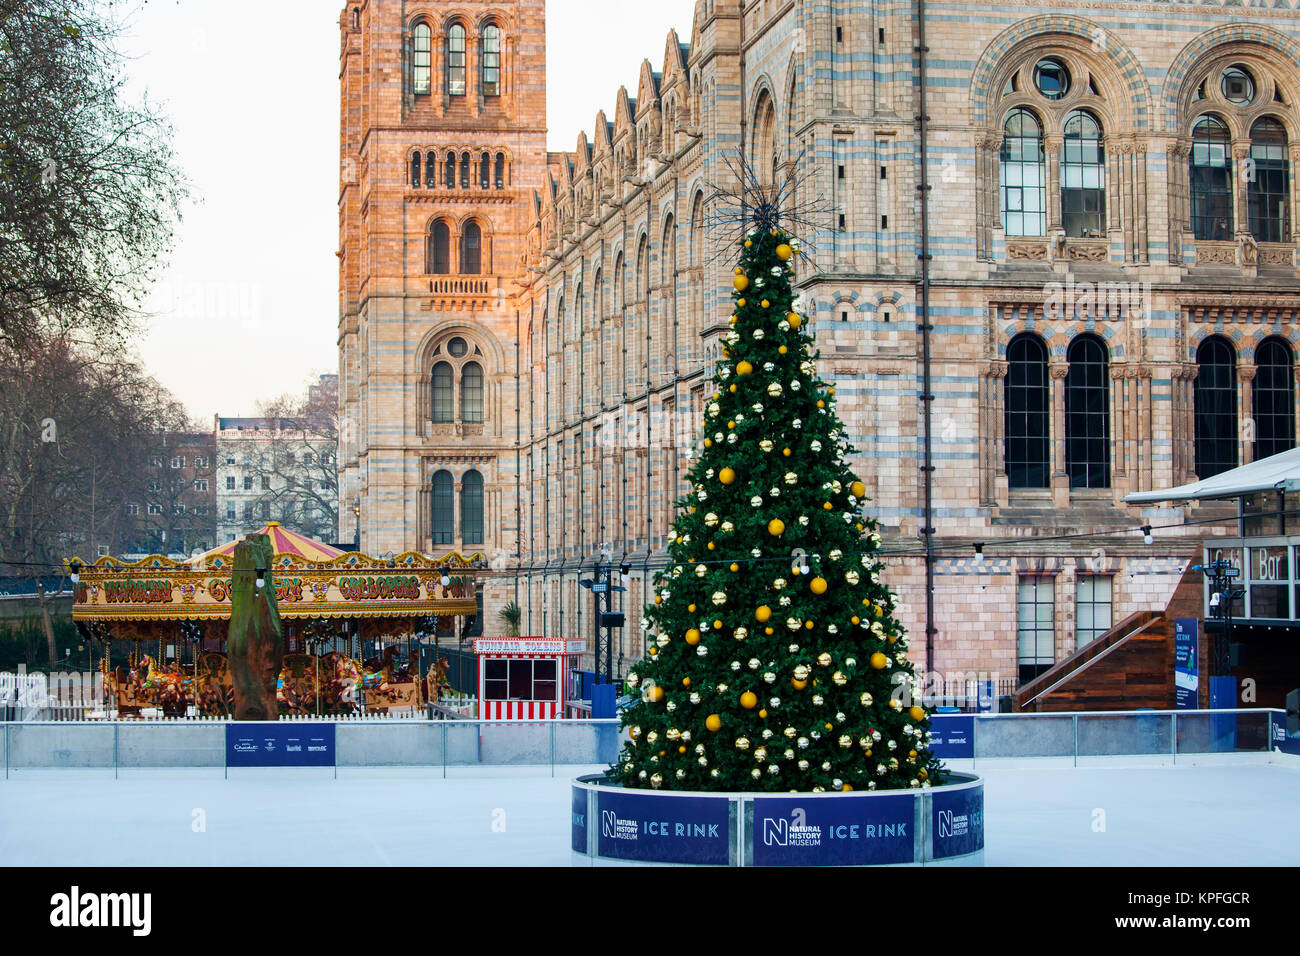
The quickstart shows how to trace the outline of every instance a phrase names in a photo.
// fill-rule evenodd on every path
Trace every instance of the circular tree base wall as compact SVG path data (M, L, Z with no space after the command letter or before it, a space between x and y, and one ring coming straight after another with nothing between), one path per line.
M984 844L983 781L976 775L952 772L944 786L908 790L778 794L627 790L598 774L581 777L573 783L571 831L575 865L652 863L651 864L783 866L982 865Z

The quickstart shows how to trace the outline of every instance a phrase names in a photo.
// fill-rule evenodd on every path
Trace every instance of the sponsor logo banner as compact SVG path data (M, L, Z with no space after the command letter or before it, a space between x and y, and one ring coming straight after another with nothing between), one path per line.
M270 724L226 724L226 764L231 767L335 766L335 725L331 723L303 723L295 721L281 726Z
M574 786L571 790L571 844L573 852L587 854L587 790Z
M601 856L649 862L725 865L729 862L729 801L724 797L675 797L618 791L610 788L600 788L597 792L598 815L592 824L598 826L598 851Z
M914 859L914 797L910 792L897 795L810 799L806 796L755 798L753 802L753 864L764 866L818 866L911 863Z
M930 719L933 736L931 747L935 755L943 759L968 759L974 757L974 717L970 715L932 715Z
M937 791L933 793L931 822L933 858L939 859L972 853L982 849L984 845L983 796L982 788L974 787L957 791Z

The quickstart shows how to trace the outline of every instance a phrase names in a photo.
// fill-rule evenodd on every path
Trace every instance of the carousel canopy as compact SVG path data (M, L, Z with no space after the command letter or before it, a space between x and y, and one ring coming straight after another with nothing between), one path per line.
M392 558L340 551L272 522L258 532L272 538L274 557L269 570L280 615L285 618L328 618L452 617L476 613L476 571L483 566L483 556L454 553L435 558L410 551ZM235 541L196 557L179 561L155 554L131 563L107 556L90 564L74 559L65 563L79 565L79 580L74 588L73 621L124 621L228 620L235 546Z
M278 522L272 521L253 534L266 534L271 540L274 555L290 555L299 557L309 562L324 562L341 556L344 552L283 527ZM218 555L232 560L239 538L210 551L191 559L189 563L201 566L212 561Z

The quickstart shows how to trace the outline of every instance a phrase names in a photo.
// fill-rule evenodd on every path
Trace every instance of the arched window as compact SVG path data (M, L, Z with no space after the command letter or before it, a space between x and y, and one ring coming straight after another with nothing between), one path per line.
M488 152L483 152L480 159L479 170L480 188L485 189L490 188L490 177L491 161Z
M432 422L446 424L454 421L454 399L453 370L451 364L444 362L438 362L432 370Z
M481 247L482 239L481 228L477 222L471 221L464 226L461 238L460 273L467 275L481 274Z
M1004 124L1004 135L1000 159L1001 213L1002 225L1007 236L1045 236L1045 165L1041 126L1034 114L1024 108L1016 108L1009 113Z
M1203 341L1196 351L1197 376L1194 382L1195 453L1196 473L1201 480L1238 466L1237 379L1234 347L1221 336L1211 336Z
M472 470L463 475L461 486L461 544L472 545L481 545L483 541L484 507L484 493L483 478L479 472Z
M432 478L432 505L431 509L432 525L432 537L434 545L451 545L454 540L454 481L450 472L440 469Z
M421 153L417 151L412 155L410 164L411 174L411 184L412 188L419 188L422 182L421 171Z
M1075 110L1067 116L1064 126L1064 136L1061 157L1061 194L1063 226L1067 237L1102 237L1105 232L1105 161L1101 127L1095 118L1085 111Z
M1067 351L1068 371L1065 383L1066 419L1066 466L1072 488L1110 488L1109 421L1109 381L1107 348L1100 339L1091 335L1081 335L1072 341Z
M460 158L460 188L467 189L470 187L470 158L468 152L463 152Z
M444 275L450 273L450 232L447 223L443 220L438 220L433 226L429 237L428 260L427 273L437 275Z
M482 42L483 55L482 68L482 92L484 96L498 96L500 92L500 70L501 36L499 27L495 25L489 25L484 28Z
M466 92L466 32L463 25L456 23L449 28L447 36L447 51L448 93L453 96L463 96Z
M1293 356L1289 345L1280 338L1270 337L1260 344L1255 353L1256 375L1253 383L1252 398L1256 440L1255 458L1264 458L1295 448L1295 423L1296 407Z
M495 188L499 190L504 188L505 184L505 158L503 153L497 153L495 161Z
M431 31L429 26L423 22L415 25L413 43L413 90L415 94L429 94L431 85Z
M1194 127L1190 165L1191 223L1196 240L1225 241L1232 238L1234 221L1231 179L1230 133L1225 123L1216 116L1206 115L1199 118Z
M482 423L484 416L484 377L482 368L477 362L469 362L461 370L461 420L466 423Z
M772 98L764 91L761 95L755 114L754 169L761 181L769 185L775 183L777 162L776 147L776 119Z
M437 183L437 157L435 153L431 151L427 153L425 167L425 184L426 188L434 188Z
M448 189L454 189L456 184L456 158L454 152L449 152L446 157L444 163L444 186Z
M1008 371L1005 387L1005 458L1009 487L1013 489L1049 487L1049 391L1047 349L1040 337L1030 333L1024 333L1013 338L1007 349Z
M1290 239L1289 207L1289 172L1287 136L1281 123L1270 117L1263 117L1255 122L1250 131L1251 145L1251 158L1254 163L1254 179L1247 184L1249 223L1251 233L1256 240L1262 242L1284 242Z

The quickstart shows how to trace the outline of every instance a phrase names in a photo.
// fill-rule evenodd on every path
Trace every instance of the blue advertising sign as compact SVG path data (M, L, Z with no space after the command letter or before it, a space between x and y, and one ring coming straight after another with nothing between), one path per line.
M984 680L979 682L977 692L977 712L982 713L991 713L995 712L995 683L991 680Z
M587 815L587 790L573 786L571 796L571 809L572 851L586 854L588 845Z
M974 717L970 715L934 715L930 717L933 736L930 746L935 755L942 759L969 759L974 757Z
M895 796L878 796L855 798L760 797L753 800L753 864L763 866L824 866L908 863L914 862L914 798L909 792Z
M1198 653L1199 621L1194 618L1177 618L1175 622L1175 670L1176 708L1181 709L1197 709L1199 681L1198 666Z
M1269 750L1280 749L1285 753L1292 754L1300 754L1300 737L1292 737L1288 735L1286 714L1279 712L1271 712L1269 716Z
M935 791L933 795L931 824L933 859L939 859L972 853L984 849L983 791L979 786L955 791Z
M680 797L628 792L602 787L597 791L598 815L598 851L600 856L648 862L717 865L728 865L730 847L729 802L726 798Z
M231 723L226 725L226 765L233 767L335 766L335 723L306 723L292 722L287 724L253 723L242 725Z

